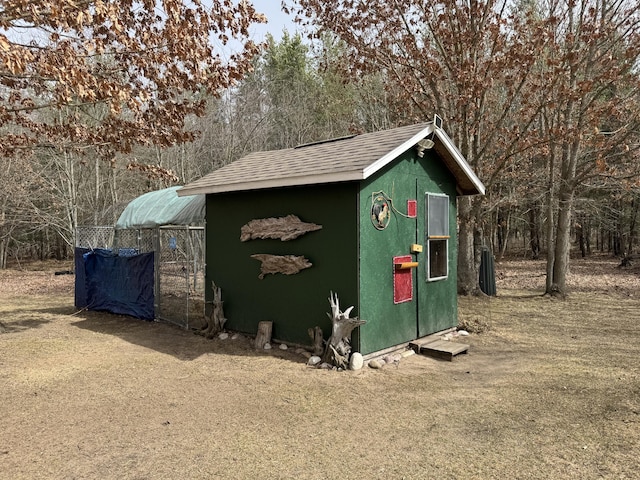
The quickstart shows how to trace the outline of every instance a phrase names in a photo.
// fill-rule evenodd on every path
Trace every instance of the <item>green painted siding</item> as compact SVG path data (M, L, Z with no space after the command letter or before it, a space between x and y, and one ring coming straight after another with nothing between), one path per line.
M308 345L310 341L307 332L308 328L318 325L322 327L326 338L330 335L331 323L326 314L330 309L328 298L331 290L338 293L342 308L355 305L354 314L357 315L358 285L357 183L336 184L207 195L207 285L213 280L222 288L225 315L228 320L226 328L255 335L260 320L273 320L273 339ZM322 229L285 242L278 240L260 240L240 241L240 228L253 219L285 216L293 213L304 221L323 225ZM249 256L258 253L281 255L303 255L312 262L313 266L294 275L268 274L261 281L258 277L261 263ZM207 300L211 300L211 292L207 289Z
M457 230L456 187L450 172L437 160L432 159L430 164L428 177L418 177L418 192L421 197L419 201L419 237L425 248L422 258L422 264L418 272L419 303L418 316L418 337L420 337L452 327L456 326L458 322L457 313ZM448 244L449 273L447 279L427 282L426 248L427 250L426 227L426 193L443 193L449 196L449 231L450 237Z
M413 165L403 160L392 168L385 170L363 184L360 194L361 211L360 216L360 300L361 318L368 322L360 328L359 345L361 353L366 354L416 338L416 302L393 303L393 256L408 255L411 244L417 242L416 231L416 219L405 218L401 213L407 213L407 199L416 199L416 182ZM372 196L374 200L382 192L393 200L388 227L383 230L375 229L371 219Z
M456 227L456 198L454 179L433 152L427 152L421 160L410 150L393 163L362 184L360 192L360 315L367 323L359 329L359 350L366 354L415 339L419 337L457 324L456 269L457 256ZM451 238L449 242L449 274L446 280L426 282L425 193L444 193L450 196L449 218ZM419 261L419 267L413 270L413 300L405 303L394 304L393 291L393 256L410 255L410 247L414 242L424 246L424 252L413 255L414 261ZM370 219L372 199L381 192L392 200L391 218L388 226L383 230L377 230ZM417 218L406 218L408 200L417 200Z
M454 178L432 150L419 160L411 150L366 181L360 182L207 195L207 282L214 280L222 289L227 327L231 330L255 334L259 320L274 321L273 338L307 346L311 342L306 330L317 325L322 327L326 338L330 336L331 324L327 316L329 291L339 294L342 310L354 304L353 314L367 321L353 336L353 347L364 355L457 325L457 285L456 193ZM427 281L427 243L425 235L426 193L449 195L449 238L448 244L449 274L445 280ZM240 228L253 219L285 216L294 213L304 221L322 225L323 229L287 242L276 240L255 240L240 242ZM423 245L423 252L412 256L420 264L413 272L413 301L393 304L393 256L409 255L413 243ZM314 266L295 275L269 274L260 281L260 262L249 257L258 253L281 255L304 255ZM372 196L385 195L391 201L390 222L384 230L375 229L371 219ZM407 218L407 200L417 200L417 218Z

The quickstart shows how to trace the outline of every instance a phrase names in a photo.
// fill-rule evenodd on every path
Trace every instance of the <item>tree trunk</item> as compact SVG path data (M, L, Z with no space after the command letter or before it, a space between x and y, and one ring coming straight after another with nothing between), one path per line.
M624 256L624 226L623 228L624 221L623 206L622 201L617 201L617 211L615 228L614 237L613 252L615 256Z
M586 250L587 255L591 255L592 251L591 250L591 218L590 216L586 216L584 220L584 224L583 225L585 234L585 238Z
M637 236L637 221L639 209L640 199L633 197L631 203L631 213L629 231L629 239L628 244L627 253L630 257L632 255L634 250L634 246Z
M501 252L503 247L503 224L504 220L502 216L500 207L497 207L495 231L495 236L497 241L497 245L494 244L493 251Z
M6 201L0 205L1 208L0 213L0 270L7 269L7 261L9 245L11 241L11 234L14 228L13 226L7 224L6 217Z
M547 245L546 283L545 292L551 292L553 284L553 273L555 261L555 207L554 203L555 185L554 175L555 165L555 151L552 146L548 167L548 175L547 220L547 229L546 233Z
M458 204L459 229L458 244L458 293L462 295L478 295L480 291L479 286L479 275L478 268L479 262L475 261L480 256L480 251L475 252L475 246L479 231L476 227L473 205L471 197L458 197Z
M4 239L0 239L0 270L3 270L7 268L7 248L8 240Z
M507 207L506 216L499 218L499 222L497 227L500 234L500 240L499 244L500 246L498 258L500 261L504 256L507 249L510 232L511 214L511 207Z
M529 210L529 226L530 240L529 244L531 252L532 258L535 260L539 258L540 252L540 230L538 210L538 206L534 203Z
M584 258L587 256L587 248L586 241L585 236L586 238L585 232L586 218L582 215L577 218L576 227L576 240L579 246L581 253L581 257Z
M547 279L547 294L564 298L567 292L566 287L566 278L568 271L571 240L571 222L573 198L573 189L569 186L564 186L560 187L558 213L553 266L551 279Z

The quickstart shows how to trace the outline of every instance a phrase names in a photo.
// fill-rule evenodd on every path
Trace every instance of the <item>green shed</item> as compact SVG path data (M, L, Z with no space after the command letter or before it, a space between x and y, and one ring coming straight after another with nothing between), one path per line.
M310 345L309 329L319 325L328 339L331 331L329 294L335 291L343 308L354 305L352 314L366 321L353 335L352 348L366 355L457 325L457 284L456 197L460 195L484 194L484 187L442 127L438 116L436 121L313 143L282 150L252 153L181 188L178 195L206 194L206 284L216 283L222 290L227 329L255 335L260 321L273 321L273 339L293 344Z

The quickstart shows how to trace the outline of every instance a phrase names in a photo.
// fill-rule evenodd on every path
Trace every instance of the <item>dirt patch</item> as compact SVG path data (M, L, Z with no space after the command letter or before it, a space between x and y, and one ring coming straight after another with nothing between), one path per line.
M4 410L0 420L0 470L7 479L133 479L218 478L373 479L636 478L640 467L640 382L639 279L637 271L616 268L616 261L597 258L572 265L572 293L565 302L542 296L544 264L526 261L505 261L497 266L498 298L460 298L460 319L490 327L465 339L470 351L449 363L415 355L381 369L339 373L307 368L302 357L289 350L253 351L250 339L208 340L170 325L95 312L76 312L73 306L73 275L53 275L53 271L67 269L54 264L31 270L0 272L0 318L8 331L0 336L0 397Z
M626 296L640 295L640 259L635 261L629 267L621 267L619 258L609 255L600 254L583 258L579 257L571 259L567 282L570 292L596 292ZM502 289L520 289L541 292L545 291L546 273L546 260L509 259L496 263L496 283L498 291Z
M51 295L72 296L74 292L73 262L30 262L23 264L18 268L11 268L4 270L0 270L0 298L23 295Z

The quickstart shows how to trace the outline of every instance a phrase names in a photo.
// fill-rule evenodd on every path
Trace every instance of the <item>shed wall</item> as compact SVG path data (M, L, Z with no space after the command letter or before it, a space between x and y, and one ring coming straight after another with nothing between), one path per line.
M366 354L406 342L457 324L457 292L456 189L455 180L433 151L425 152L424 158L419 158L411 148L396 161L363 183L360 192L360 311L361 317L368 322L360 328L358 340L361 353ZM449 228L451 237L448 243L449 274L447 279L430 282L426 281L425 193L449 195ZM421 244L424 248L423 253L412 255L412 260L418 262L418 267L412 270L412 300L394 304L394 257L410 255L411 244ZM388 226L382 230L376 229L371 219L371 201L381 194L391 199L390 218ZM417 205L416 218L407 218L409 200L415 200Z
M258 322L264 320L273 321L273 338L298 344L310 345L307 329L316 326L322 326L326 338L330 335L331 323L326 314L330 309L328 299L330 290L336 292L343 307L357 305L358 295L358 207L358 189L355 183L335 184L207 195L207 253L206 284L210 286L213 280L221 289L228 329L252 334L256 334ZM322 225L323 229L308 233L292 241L260 240L239 241L242 226L255 219L285 216L295 214L303 221ZM280 255L303 255L314 265L294 275L268 274L262 280L258 278L261 262L250 257L257 253ZM211 288L206 288L207 300L212 301Z

